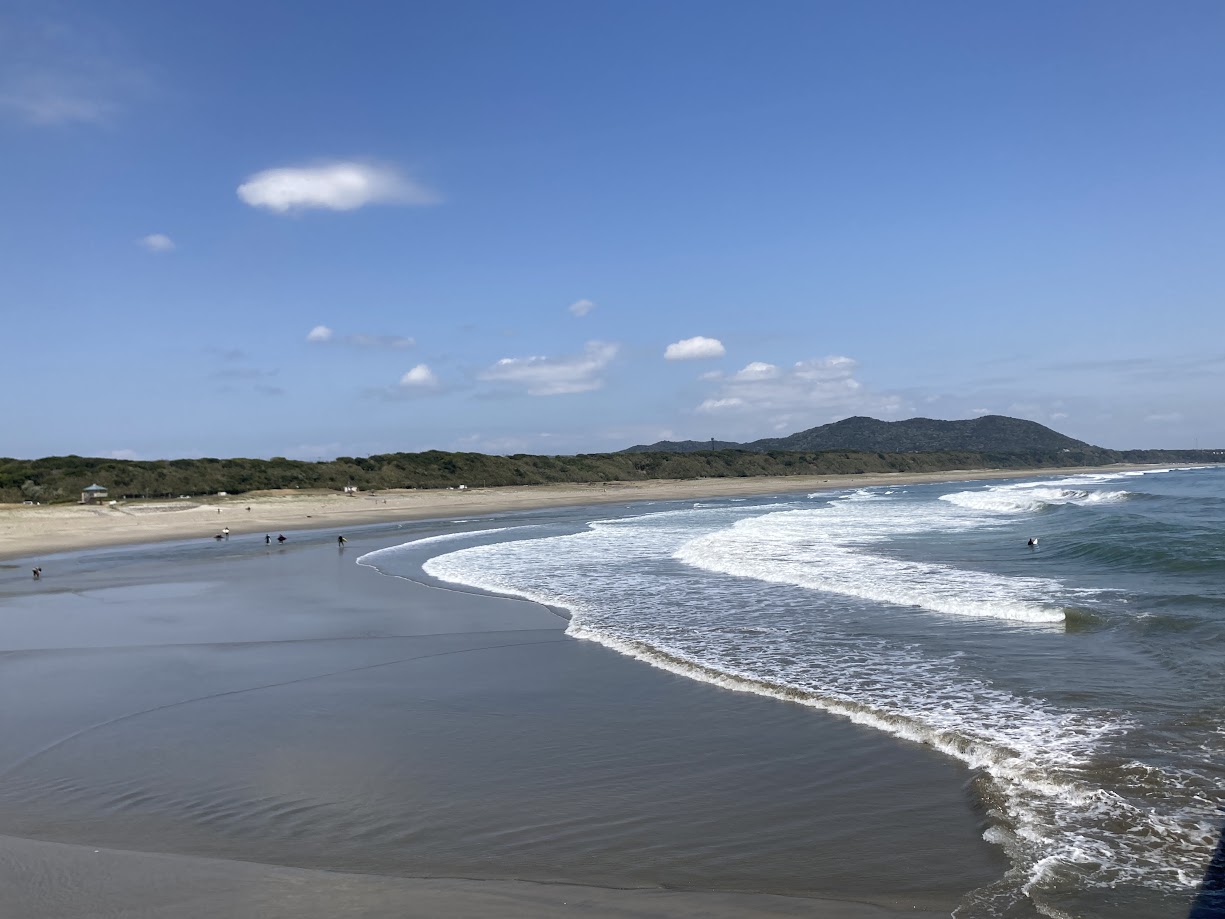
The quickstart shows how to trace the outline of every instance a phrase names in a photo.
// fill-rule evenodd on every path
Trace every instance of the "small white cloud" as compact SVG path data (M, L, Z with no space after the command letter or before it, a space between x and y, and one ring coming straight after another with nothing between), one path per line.
M780 375L780 369L775 365L763 362L751 362L735 374L732 378L738 381L752 381L774 379Z
M666 349L664 356L666 360L685 360L721 357L726 353L723 345L719 340L702 336L698 336L669 344Z
M588 342L582 355L553 358L541 356L521 358L503 358L480 374L480 379L523 386L529 395L542 396L588 392L602 387L604 382L600 374L616 356L618 349L616 344L594 341Z
M440 382L438 378L426 364L422 363L415 366L403 375L400 380L400 385L404 387L427 388L437 387Z
M988 408L972 408L970 411L971 414L976 415L983 415L992 414L992 410Z
M1145 417L1145 421L1151 423L1176 423L1182 421L1184 417L1182 413L1175 411L1176 412L1158 413L1151 414Z
M586 299L580 299L570 304L568 308L569 312L578 317L584 317L597 308L597 304L590 300Z
M306 335L306 340L309 342L321 343L330 341L334 334L332 329L324 325L317 325Z
M122 460L137 460L139 457L136 451L129 449L112 450L106 454L110 458Z
M1049 415L1051 421L1057 421L1065 419L1069 417L1069 414L1065 412L1054 412Z
M161 253L172 251L177 247L172 239L166 235L158 233L144 236L137 242L150 252Z
M438 202L438 196L427 188L408 179L389 167L359 162L337 162L311 167L288 167L265 170L252 176L237 189L238 197L248 205L281 213L313 209L348 211L372 204L430 205Z

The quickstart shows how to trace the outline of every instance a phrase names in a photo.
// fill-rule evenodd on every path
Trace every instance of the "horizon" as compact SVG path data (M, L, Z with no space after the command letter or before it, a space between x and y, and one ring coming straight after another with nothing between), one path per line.
M1107 449L1213 449L1225 444L1218 394L1225 382L1225 285L1215 244L1224 225L1225 7L1201 1L1166 9L1138 3L980 5L675 3L649 8L607 3L362 4L340 19L322 2L168 6L147 0L101 6L69 1L52 7L17 2L0 8L0 135L10 163L0 183L6 273L0 296L11 339L0 382L15 397L0 454L12 457L317 459L432 450L549 455L607 453L664 440L755 442L860 415L885 420L1020 417Z

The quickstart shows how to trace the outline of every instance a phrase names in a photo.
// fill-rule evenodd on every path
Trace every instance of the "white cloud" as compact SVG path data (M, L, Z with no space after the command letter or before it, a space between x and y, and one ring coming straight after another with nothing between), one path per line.
M137 242L150 252L161 253L172 251L177 247L171 238L163 234L158 233L144 236Z
M1164 424L1180 422L1184 419L1184 415L1180 412L1157 413L1151 414L1145 417L1145 422Z
M724 346L719 340L700 336L671 343L666 348L664 356L666 360L685 360L711 358L723 356L726 352Z
M404 374L400 380L400 385L404 387L425 388L433 388L439 385L439 379L426 364L422 363L415 366Z
M586 392L603 387L601 373L619 352L616 344L593 341L588 343L582 355L552 358L541 356L501 359L479 375L482 380L506 383L523 387L529 395L543 396Z
M325 325L317 325L306 335L306 340L309 342L321 343L330 341L333 337L333 330Z
M848 356L836 356L797 362L789 370L764 362L753 362L732 376L718 381L718 391L699 405L697 411L704 413L724 413L796 419L798 424L819 412L823 416L861 414L887 415L898 412L904 404L897 395L868 392L854 376L858 364Z
M351 161L307 167L288 167L265 170L250 177L237 189L238 197L248 205L282 213L313 209L349 211L371 204L427 205L437 203L437 195L423 186L406 178L390 167Z
M1059 421L1068 418L1069 414L1065 412L1054 412L1049 415L1051 421Z
M777 365L761 362L751 362L734 375L733 379L739 381L752 381L772 379L777 378L781 372Z
M570 304L568 308L569 312L578 317L582 317L587 315L598 307L592 300L584 299L580 299Z
M988 408L974 408L970 409L970 413L974 415L983 415L992 414L992 410Z
M136 451L129 449L111 450L105 455L111 458L121 460L137 460L139 457Z

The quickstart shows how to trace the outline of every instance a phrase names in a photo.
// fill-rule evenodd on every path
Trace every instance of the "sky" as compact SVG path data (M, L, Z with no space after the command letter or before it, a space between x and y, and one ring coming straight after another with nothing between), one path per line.
M8 396L0 429L0 456L84 455L135 458L250 456L314 459L431 449L560 454L609 451L662 439L746 440L784 435L849 416L963 418L992 413L1028 418L1107 448L1225 446L1225 4L1210 2L672 2L225 2L0 2L0 386Z

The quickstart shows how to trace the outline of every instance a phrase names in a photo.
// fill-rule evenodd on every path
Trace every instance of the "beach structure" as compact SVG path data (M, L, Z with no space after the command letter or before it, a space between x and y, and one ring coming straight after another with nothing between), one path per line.
M95 504L108 498L108 488L97 484L92 484L81 491L81 504Z

